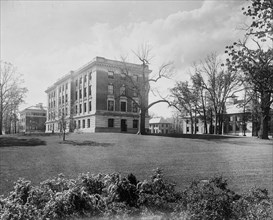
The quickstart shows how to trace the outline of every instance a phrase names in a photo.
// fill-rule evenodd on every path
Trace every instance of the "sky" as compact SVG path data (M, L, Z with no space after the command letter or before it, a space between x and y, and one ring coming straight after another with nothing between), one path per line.
M162 1L64 1L23 1L1 0L1 60L11 62L23 76L28 92L21 109L39 103L47 104L46 89L71 70L77 70L97 56L118 60L122 57L127 57L128 62L139 63L132 51L137 51L142 44L149 44L152 49L152 58L150 68L155 75L161 65L167 62L172 62L175 69L171 79L163 79L152 87L164 97L168 96L170 88L174 86L176 81L190 80L189 70L193 63L204 59L206 55L212 52L223 54L226 46L241 38L244 32L239 28L245 21L241 8L247 2L238 0L226 0ZM171 117L174 112L165 102L152 107L149 112L155 116ZM161 98L151 94L149 98L151 102Z

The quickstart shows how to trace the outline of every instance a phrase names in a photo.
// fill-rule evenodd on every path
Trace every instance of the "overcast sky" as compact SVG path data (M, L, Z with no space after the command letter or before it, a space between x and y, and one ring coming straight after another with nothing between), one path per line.
M243 32L237 29L245 20L241 8L245 1L226 1L222 0L214 1L115 1L9 1L1 1L1 60L13 63L23 75L29 92L27 93L26 102L22 107L26 107L42 102L47 105L45 90L59 78L72 70L76 70L97 56L101 56L110 59L118 59L122 56L127 56L129 61L133 62L137 61L131 51L136 50L142 43L149 43L152 47L153 58L150 67L154 72L164 62L173 60L176 72L172 80L164 80L156 86L164 97L173 85L175 80L189 80L188 70L192 63L201 59L211 52L223 53L226 46L239 39ZM164 103L153 107L150 111L159 116L171 116L172 112ZM149 100L157 100L152 95Z

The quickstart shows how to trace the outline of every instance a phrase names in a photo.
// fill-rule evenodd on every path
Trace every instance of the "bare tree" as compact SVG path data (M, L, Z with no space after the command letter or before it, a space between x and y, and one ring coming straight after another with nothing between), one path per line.
M207 92L208 96L208 102L212 103L215 121L215 125L214 134L222 133L223 120L223 116L225 109L225 104L227 99L234 96L234 94L240 90L242 83L241 76L236 72L229 71L222 68L221 62L216 53L212 53L204 59L205 60L200 62L199 66L195 70L195 72L192 78L193 82L200 86Z
M22 75L19 74L16 69L12 64L7 62L1 61L0 83L0 135L4 134L3 133L3 125L4 117L10 115L6 113L12 109L14 111L18 111L18 108L19 104L23 102L23 99L27 91L26 87L21 87L21 86L23 82Z
M149 103L148 98L150 92L152 92L151 88L151 84L157 83L160 80L166 78L170 78L173 73L173 66L171 62L168 62L161 65L156 73L151 76L148 67L150 65L151 57L151 46L145 44L140 47L138 51L134 53L138 59L141 63L142 70L136 81L132 75L130 75L129 69L126 64L125 59L123 59L124 63L124 67L122 69L123 74L126 79L127 85L127 89L132 92L124 95L132 101L134 106L138 109L139 117L139 129L138 134L146 134L145 125L146 118L148 115L148 109L154 105L161 102L169 102L164 98L160 97L160 99L156 101ZM129 94L135 93L135 97Z

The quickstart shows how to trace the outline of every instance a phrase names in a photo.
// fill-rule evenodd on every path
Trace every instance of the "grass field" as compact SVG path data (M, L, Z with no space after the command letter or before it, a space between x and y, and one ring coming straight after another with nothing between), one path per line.
M273 166L272 159L273 155L272 152L273 144L272 140L260 140L256 138L213 138L213 136L192 136L184 138L165 137L157 136L141 136L129 134L96 133L94 134L71 134L66 138L71 141L93 141L99 143L98 146L90 145L92 146L85 145L61 144L61 139L57 136L38 136L38 138L46 142L46 145L34 146L12 146L0 148L0 194L5 194L12 189L13 183L20 177L30 180L35 184L61 173L71 178L77 176L80 172L101 173L106 173L119 172L123 174L133 173L141 180L147 178L151 175L152 170L158 167L163 169L166 177L170 180L176 182L178 189L182 189L188 186L191 181L195 179L207 179L216 175L222 175L227 178L233 190L242 192L254 186L264 187L268 189L272 196L272 172ZM36 136L24 137L25 138L32 138Z

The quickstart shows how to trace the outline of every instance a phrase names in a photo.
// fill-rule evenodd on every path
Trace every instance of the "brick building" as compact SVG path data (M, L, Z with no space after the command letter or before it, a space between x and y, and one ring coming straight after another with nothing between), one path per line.
M143 66L141 65L111 60L100 57L96 57L90 62L76 71L72 71L60 79L46 90L48 98L48 108L46 126L46 132L59 131L59 119L61 115L64 115L68 125L67 127L70 131L93 132L122 132L137 133L139 124L139 113L133 100L140 102L139 98L129 82L131 80L141 83L143 71ZM144 71L146 78L151 71L146 67ZM144 127L148 128L148 118ZM125 71L130 76L126 78ZM148 97L146 97L147 104L148 104Z
M25 109L20 112L19 128L19 132L31 133L34 132L44 132L45 130L46 115L47 111L45 107L43 107L42 103L40 103L34 106L31 106Z

